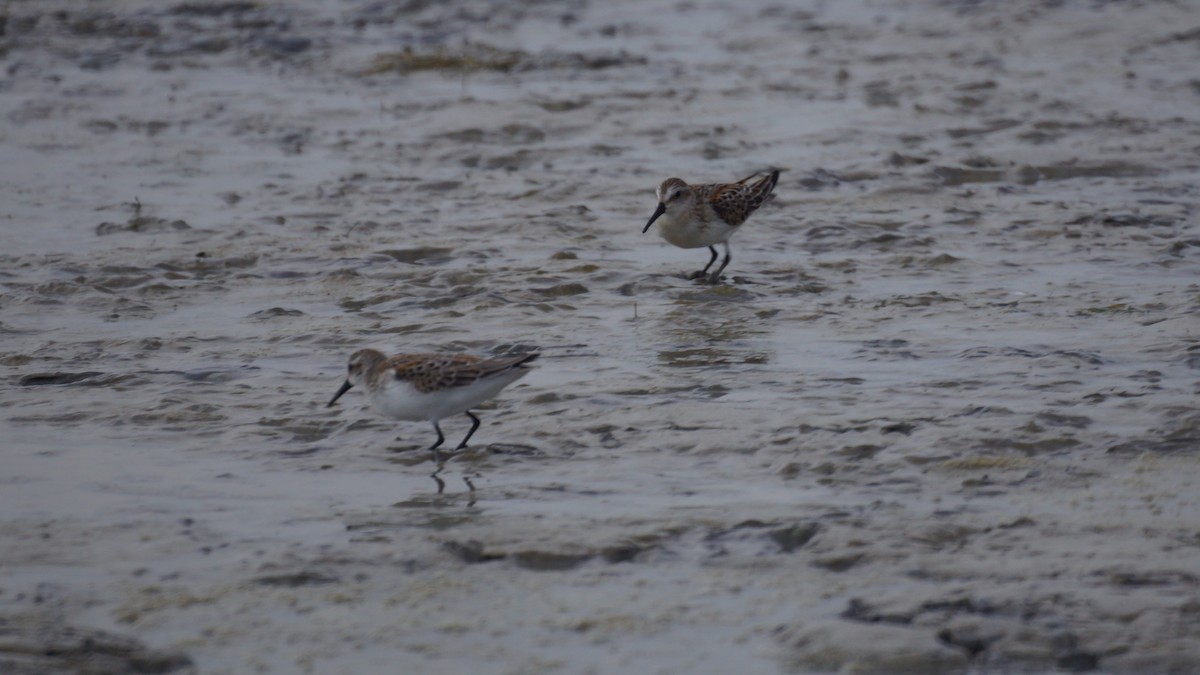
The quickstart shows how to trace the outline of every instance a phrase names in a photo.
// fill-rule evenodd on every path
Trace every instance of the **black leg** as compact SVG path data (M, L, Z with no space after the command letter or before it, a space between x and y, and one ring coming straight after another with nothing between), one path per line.
M480 420L469 411L464 412L472 421L472 426L465 438L462 441L455 449L458 450L465 448L469 440L480 425Z
M701 275L705 274L712 265L717 259L718 253L714 246L708 246L711 253L711 256L709 261L706 265L701 272Z
M716 271L710 276L710 283L716 285L719 281L721 273L724 270L731 260L731 255L730 248L727 242L724 243L725 253L722 263ZM716 260L716 250L713 248L713 259Z
M440 466L442 464L438 449L444 442L444 436L437 421L433 421L433 425L438 437L436 442L428 449L434 452L435 463Z
M717 259L718 253L714 246L708 246L711 253L710 260L702 270L693 273L687 278L694 279L704 278L707 274L708 270Z

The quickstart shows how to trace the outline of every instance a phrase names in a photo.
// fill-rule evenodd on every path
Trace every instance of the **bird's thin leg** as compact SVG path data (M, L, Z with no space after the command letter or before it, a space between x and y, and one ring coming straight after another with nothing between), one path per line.
M710 276L710 283L717 284L719 281L721 273L724 270L731 260L731 252L728 242L724 242L725 254L721 264L715 272ZM713 258L715 261L716 255L716 250L713 248Z
M437 485L437 494L443 494L445 486L444 481L437 474L444 468L440 466L429 476L434 480Z
M458 450L465 448L469 440L480 425L480 420L474 415L469 410L464 413L472 420L472 424L471 428L464 439L462 441L455 449Z
M432 423L438 437L436 442L429 448L434 454L435 463L440 467L442 463L438 448L443 444L445 439L441 429L437 421L435 419Z
M710 260L702 270L693 273L689 275L689 279L696 279L706 277L708 270L717 259L718 253L714 246L708 246L711 253Z

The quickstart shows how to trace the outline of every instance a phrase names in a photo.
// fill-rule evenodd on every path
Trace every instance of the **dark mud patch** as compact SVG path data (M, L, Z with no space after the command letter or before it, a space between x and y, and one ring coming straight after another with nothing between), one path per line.
M12 675L42 673L163 673L192 672L193 661L183 652L153 649L134 638L109 632L69 626L60 622L25 616L1 616L0 621L0 669Z

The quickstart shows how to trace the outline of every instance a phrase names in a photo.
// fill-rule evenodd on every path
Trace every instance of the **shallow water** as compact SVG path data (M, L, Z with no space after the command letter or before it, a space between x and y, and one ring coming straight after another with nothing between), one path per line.
M1186 76L1197 45L1181 6L1071 3L641 3L172 5L129 1L104 8L64 1L9 9L0 175L4 187L0 410L5 440L0 628L30 650L0 648L6 668L72 672L105 656L81 646L29 665L53 640L48 624L133 638L174 669L208 673L415 670L498 672L866 672L1159 671L1196 662L1198 382L1195 85ZM537 369L483 410L473 450L449 463L440 495L425 453L430 428L376 418L356 391L327 409L349 353L365 345L390 351L542 349ZM695 182L735 179L770 166L785 168L776 196L736 234L725 284L711 288L684 279L708 257L641 234L658 181L674 174ZM444 421L450 441L466 433L466 420Z

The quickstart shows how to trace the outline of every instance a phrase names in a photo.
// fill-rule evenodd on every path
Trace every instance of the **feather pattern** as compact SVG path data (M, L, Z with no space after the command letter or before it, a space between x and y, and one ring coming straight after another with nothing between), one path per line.
M745 222L748 217L770 198L771 194L777 183L779 175L777 171L764 176L753 183L748 182L760 174L755 174L731 184L713 184L697 186L695 188L702 198L709 203L717 216L730 226L736 227Z
M514 357L484 358L462 354L407 354L394 356L384 361L384 368L372 372L378 377L388 373L397 380L407 382L419 392L427 394L432 392L466 386L481 380L516 368L535 359L538 355L534 353Z

